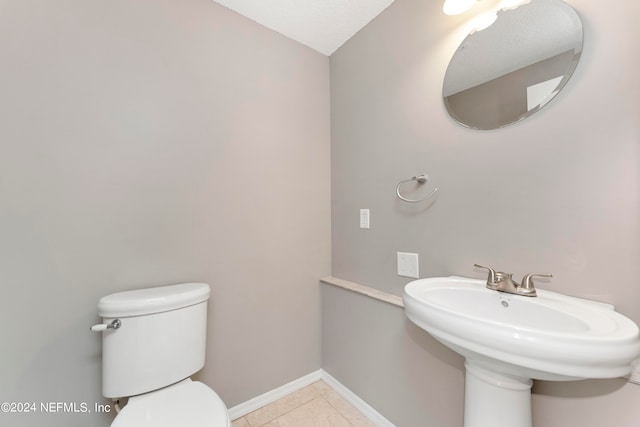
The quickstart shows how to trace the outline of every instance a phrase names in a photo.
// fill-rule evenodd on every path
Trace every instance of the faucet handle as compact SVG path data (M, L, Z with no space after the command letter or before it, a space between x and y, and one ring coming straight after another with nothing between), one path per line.
M536 291L534 286L533 277L548 277L550 278L554 276L550 273L527 273L523 278L522 283L520 289L520 293L526 294L530 294L532 296L536 296Z
M493 269L489 267L482 266L478 264L474 264L475 267L486 269L488 270L487 287L494 288L496 285L496 271Z

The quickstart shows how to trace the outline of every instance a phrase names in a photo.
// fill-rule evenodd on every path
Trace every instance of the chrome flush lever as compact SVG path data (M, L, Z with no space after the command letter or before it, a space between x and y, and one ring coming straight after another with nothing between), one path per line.
M91 326L89 330L94 331L100 332L113 329L113 330L118 329L121 327L121 321L118 319L114 319L114 320L107 324L99 324Z

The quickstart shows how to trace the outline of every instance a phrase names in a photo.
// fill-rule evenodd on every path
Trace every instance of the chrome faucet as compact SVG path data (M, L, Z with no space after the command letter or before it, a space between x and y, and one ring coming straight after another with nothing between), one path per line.
M513 274L502 272L498 272L491 268L475 264L474 265L475 267L487 269L489 271L486 286L488 289L525 296L534 297L536 296L536 291L533 280L533 277L553 277L551 273L529 273L524 276L521 284L519 284L512 279Z

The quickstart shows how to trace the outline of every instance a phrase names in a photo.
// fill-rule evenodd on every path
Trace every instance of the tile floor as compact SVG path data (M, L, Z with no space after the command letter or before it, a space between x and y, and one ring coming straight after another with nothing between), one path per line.
M277 401L256 410L232 422L232 427L376 427L368 419L323 381L318 381L282 398Z

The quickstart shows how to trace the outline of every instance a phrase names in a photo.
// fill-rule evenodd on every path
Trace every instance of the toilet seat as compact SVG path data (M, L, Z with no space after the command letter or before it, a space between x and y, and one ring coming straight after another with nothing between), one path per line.
M200 382L187 379L181 382L165 388L138 396L131 397L126 405L115 418L110 427L230 427L230 421L226 407L222 400L211 388Z

